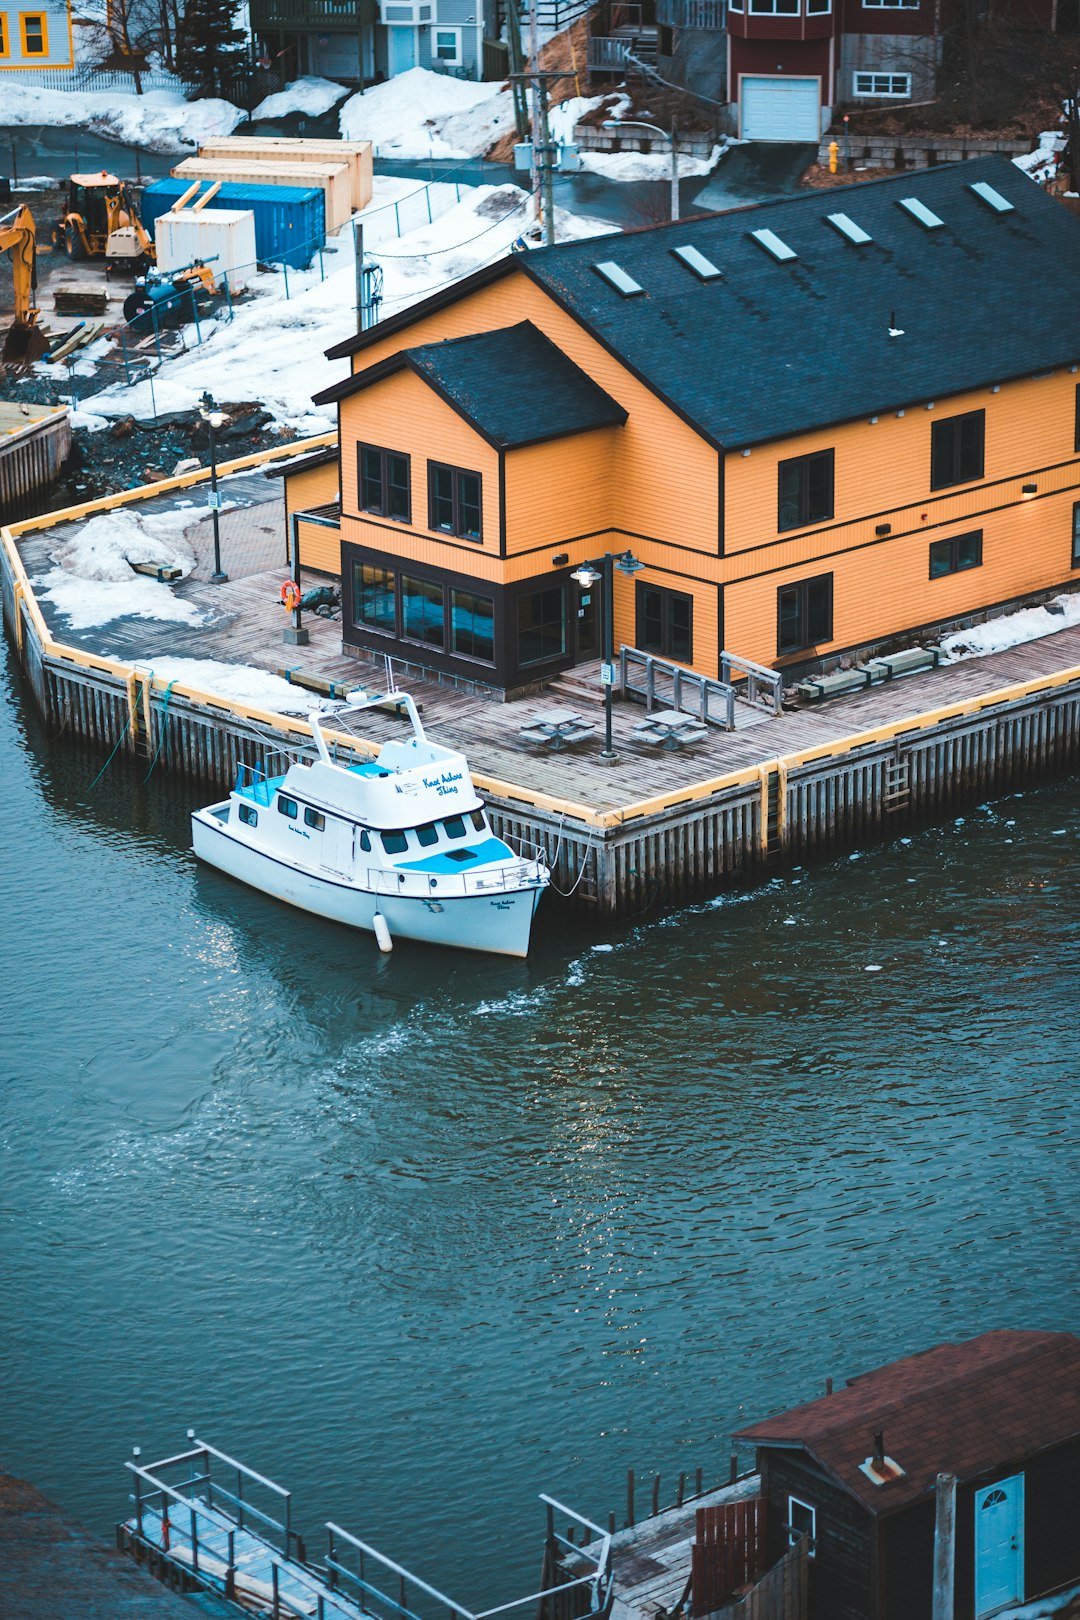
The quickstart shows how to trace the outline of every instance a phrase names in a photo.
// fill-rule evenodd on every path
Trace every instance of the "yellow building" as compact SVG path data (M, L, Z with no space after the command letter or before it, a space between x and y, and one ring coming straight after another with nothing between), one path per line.
M302 561L342 575L345 648L386 651L441 672L509 690L598 655L597 597L570 577L582 563L629 550L644 565L633 579L615 575L615 640L716 675L722 649L791 672L1064 585L1080 575L1079 222L1005 160L989 159L510 257L328 352L352 363L352 375L316 398L339 406L340 468L321 468L317 503L296 492L290 508L318 504L315 524L298 519Z

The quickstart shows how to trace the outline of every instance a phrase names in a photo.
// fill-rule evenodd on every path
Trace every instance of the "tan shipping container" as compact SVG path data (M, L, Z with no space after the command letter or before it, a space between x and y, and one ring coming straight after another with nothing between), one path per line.
M352 208L355 213L366 207L372 196L373 156L371 141L352 142L332 139L272 137L216 137L200 146L199 156L210 161L234 161L237 155L263 161L294 163L344 162L350 165L352 186Z
M342 163L291 163L222 158L219 162L196 157L182 160L171 172L174 176L192 181L199 179L228 183L297 186L319 186L324 190L327 234L333 234L350 220L352 187L349 165Z

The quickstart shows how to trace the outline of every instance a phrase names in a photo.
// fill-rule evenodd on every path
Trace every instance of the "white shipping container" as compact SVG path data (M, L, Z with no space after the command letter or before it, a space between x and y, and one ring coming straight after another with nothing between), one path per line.
M241 291L255 274L257 257L254 215L253 210L227 210L208 207L198 211L190 208L161 215L154 224L158 269L165 271L181 269L196 260L208 262L218 283L227 277L230 291Z

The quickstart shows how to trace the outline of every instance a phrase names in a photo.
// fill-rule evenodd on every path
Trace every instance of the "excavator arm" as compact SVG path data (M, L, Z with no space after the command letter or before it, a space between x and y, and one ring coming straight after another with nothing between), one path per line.
M30 364L43 353L46 345L42 334L37 330L38 310L34 303L36 287L36 232L33 218L26 206L19 206L0 217L0 252L9 250L12 254L15 319L8 331L3 352L3 361Z

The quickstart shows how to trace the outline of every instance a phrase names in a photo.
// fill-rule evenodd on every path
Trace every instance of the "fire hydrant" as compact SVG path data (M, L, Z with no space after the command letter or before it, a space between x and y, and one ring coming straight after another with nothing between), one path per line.
M829 171L833 174L837 173L838 169L838 143L834 140L829 143L828 151L829 153Z

